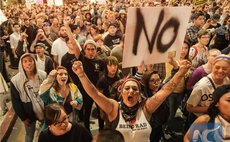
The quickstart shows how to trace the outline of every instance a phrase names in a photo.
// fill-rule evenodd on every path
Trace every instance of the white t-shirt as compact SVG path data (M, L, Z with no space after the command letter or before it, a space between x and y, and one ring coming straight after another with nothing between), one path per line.
M65 41L64 41L60 38L59 38L55 40L52 45L51 52L52 55L58 56L58 64L61 65L61 60L63 56L67 53L68 49L68 48Z
M18 43L20 39L20 34L15 32L11 34L10 37L10 43L11 49L16 49L18 45Z
M207 77L204 77L198 81L193 88L193 91L192 91L190 96L187 102L187 104L194 106L192 107L199 106L210 106L210 105L213 101L212 93L215 91L214 86L213 88L212 84ZM230 84L230 81L228 77L226 77L221 85L217 85L213 82L216 88L222 85L226 84ZM202 113L193 113L197 116L200 116L204 114ZM208 76L209 77L213 80L210 73Z
M37 64L37 68L41 70L45 71L45 59L43 62L36 54L37 58L37 61L36 59Z
M151 141L149 139L152 128L151 127L145 116L143 111L141 107L138 110L136 118L136 121L132 124L128 122L126 122L122 116L122 110L119 111L119 121L117 126L116 129L117 130L122 133L122 134L124 137L126 142L147 142Z

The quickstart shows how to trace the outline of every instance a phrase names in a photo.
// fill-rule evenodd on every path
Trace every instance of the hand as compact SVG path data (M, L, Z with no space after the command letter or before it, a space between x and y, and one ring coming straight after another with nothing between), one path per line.
M147 65L146 66L146 70L148 71L152 71L153 69L153 64L149 64Z
M37 33L36 38L37 40L40 39L41 35L41 33Z
M145 68L144 61L142 61L140 66L137 67L137 72L141 74L142 74Z
M79 77L84 74L83 65L82 67L82 62L78 61L75 61L73 65L72 64L72 69L75 74L79 76L77 77Z
M53 69L55 70L52 70L49 74L50 76L55 77L56 77L57 73L57 70Z
M2 38L3 40L9 38L7 37L9 36L6 35L2 36Z
M22 33L21 34L21 39L24 40L29 36L24 32Z
M211 20L212 19L208 19L204 25L203 25L202 29L206 29L210 26Z
M178 68L178 63L173 59L175 58L169 58L169 64L173 66L174 68Z
M71 101L70 104L71 106L76 107L77 107L78 103L77 101Z
M23 121L24 125L28 127L31 123L31 120L29 119L27 119Z
M63 22L65 26L69 27L70 23L71 23L71 19L68 17L66 17Z
M188 60L185 60L181 61L180 67L179 72L178 70L179 75L184 76L189 70L191 66L191 62L188 61Z

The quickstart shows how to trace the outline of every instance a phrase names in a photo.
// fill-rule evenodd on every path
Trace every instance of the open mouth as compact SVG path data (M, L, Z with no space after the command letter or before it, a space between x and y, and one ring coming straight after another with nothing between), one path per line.
M63 79L60 81L65 82L66 82L66 79Z
M128 96L128 101L132 101L133 100L133 96Z

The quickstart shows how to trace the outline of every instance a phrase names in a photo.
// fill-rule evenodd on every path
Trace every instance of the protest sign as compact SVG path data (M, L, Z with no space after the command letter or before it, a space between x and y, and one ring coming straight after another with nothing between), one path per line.
M31 5L35 3L35 0L26 0L26 7L29 9L31 9Z
M1 9L0 10L0 26L3 22L7 21L7 19L5 15L3 13Z
M196 6L207 3L209 1L207 0L194 0L193 2L195 6Z
M63 0L54 0L54 4L57 6L62 6L63 4Z
M131 67L140 65L143 60L145 64L162 63L168 61L168 56L175 56L175 60L179 58L180 53L185 36L186 30L191 13L191 7L150 7L146 8L130 8L128 9L126 30L125 37L123 56L122 66L123 68L127 67Z

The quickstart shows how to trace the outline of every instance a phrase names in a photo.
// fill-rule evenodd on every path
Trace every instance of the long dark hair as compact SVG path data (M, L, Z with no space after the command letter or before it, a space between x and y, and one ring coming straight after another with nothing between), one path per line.
M221 113L219 109L216 105L219 101L222 96L227 93L230 92L230 85L225 85L218 87L213 93L212 95L214 100L211 104L208 109L208 114L212 120L213 119L217 116L217 115Z
M161 79L161 77L158 73L158 71L154 70L150 71L146 71L143 76L142 78L142 82L144 86L144 95L147 97L151 97L152 96L152 92L150 88L149 87L149 82L152 75L155 74L159 75L160 77Z
M184 41L185 45L186 43L188 47L188 52L185 57L186 60L189 60L189 53L191 45L189 41L185 39Z

